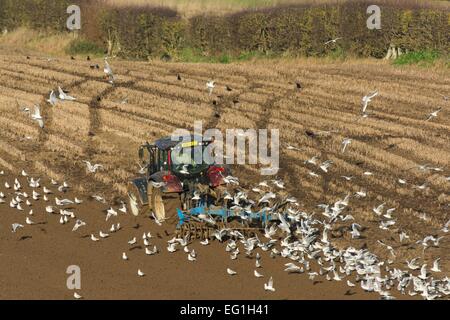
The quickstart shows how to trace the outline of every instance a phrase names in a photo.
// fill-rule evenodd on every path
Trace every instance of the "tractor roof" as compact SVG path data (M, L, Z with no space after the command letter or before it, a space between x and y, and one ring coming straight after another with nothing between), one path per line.
M178 144L183 141L185 142L198 141L204 141L200 135L189 135L187 136L180 136L178 140L172 140L172 137L165 137L158 140L154 143L156 147L162 150L166 150L170 149L174 147Z

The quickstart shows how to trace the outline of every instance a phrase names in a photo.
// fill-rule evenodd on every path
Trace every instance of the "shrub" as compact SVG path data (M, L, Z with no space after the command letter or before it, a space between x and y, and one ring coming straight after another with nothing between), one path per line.
M85 39L81 38L77 39L74 39L69 45L66 49L66 53L72 55L87 55L100 56L104 54L104 48L103 48L99 46L95 43Z

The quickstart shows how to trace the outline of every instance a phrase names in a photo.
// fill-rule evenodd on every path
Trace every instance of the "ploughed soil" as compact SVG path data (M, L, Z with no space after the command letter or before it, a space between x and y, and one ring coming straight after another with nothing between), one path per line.
M75 291L86 299L378 299L379 295L367 293L357 287L351 288L346 285L346 279L340 282L328 281L323 277L316 277L315 281L309 280L308 274L289 274L283 270L289 260L281 257L271 258L267 252L255 250L261 254L261 267L257 271L265 276L257 279L253 274L255 267L255 258L239 254L237 260L231 260L224 243L212 240L208 246L200 245L199 240L193 240L187 248L196 250L198 260L191 263L180 245L174 254L167 251L167 241L174 237L175 218L159 226L147 215L137 217L119 212L118 216L106 220L106 210L111 206L90 198L82 197L70 190L62 194L47 180L42 179L40 188L41 198L38 202L31 199L31 190L26 182L26 178L8 174L0 176L0 191L5 194L6 203L0 204L0 299L73 299L74 291L67 288L67 268L72 265L80 266L81 273L81 289ZM29 196L32 206L22 203L23 211L10 207L9 202L15 190L4 188L5 181L12 186L16 176ZM59 208L64 208L75 213L77 219L83 220L87 225L72 233L75 218L64 224L60 223ZM160 252L154 255L146 255L142 235L151 231L151 249L155 244ZM83 204L60 207L55 206L55 197L73 199L77 197L83 200ZM264 284L272 275L276 292L264 291ZM48 195L48 203L42 199L44 185L55 193ZM169 214L175 215L176 201L171 201L168 208ZM120 223L121 229L115 233L108 232L112 224ZM25 225L14 233L10 230L13 222ZM58 209L56 214L47 213L44 208L49 205ZM26 215L36 224L30 226L25 223ZM226 274L227 267L238 273L233 276ZM108 238L99 238L99 231L110 234ZM135 236L138 242L134 245L127 244ZM95 242L90 239L91 233L101 240ZM137 275L138 268L146 274L143 278ZM121 259L123 251L128 256L128 260ZM318 271L317 265L312 264L313 270ZM34 215L27 215L32 208ZM116 210L121 205L113 205Z

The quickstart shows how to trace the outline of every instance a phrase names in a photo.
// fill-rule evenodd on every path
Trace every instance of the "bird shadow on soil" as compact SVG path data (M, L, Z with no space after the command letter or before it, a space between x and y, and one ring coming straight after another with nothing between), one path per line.
M347 290L344 295L349 296L355 295L357 293L350 291L352 290Z
M18 241L24 241L22 240L32 239L32 236L22 236L21 239L20 237Z

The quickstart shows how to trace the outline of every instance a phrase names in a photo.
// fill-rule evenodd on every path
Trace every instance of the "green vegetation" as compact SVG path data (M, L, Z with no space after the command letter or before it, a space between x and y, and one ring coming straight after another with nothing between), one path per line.
M104 55L104 49L97 45L97 44L90 41L82 38L78 38L71 41L65 50L67 54L74 55L83 55L100 56Z
M435 64L437 60L441 58L441 54L436 51L419 51L417 52L410 52L402 55L393 61L394 65L409 65L413 64L421 66L427 67L431 66Z

